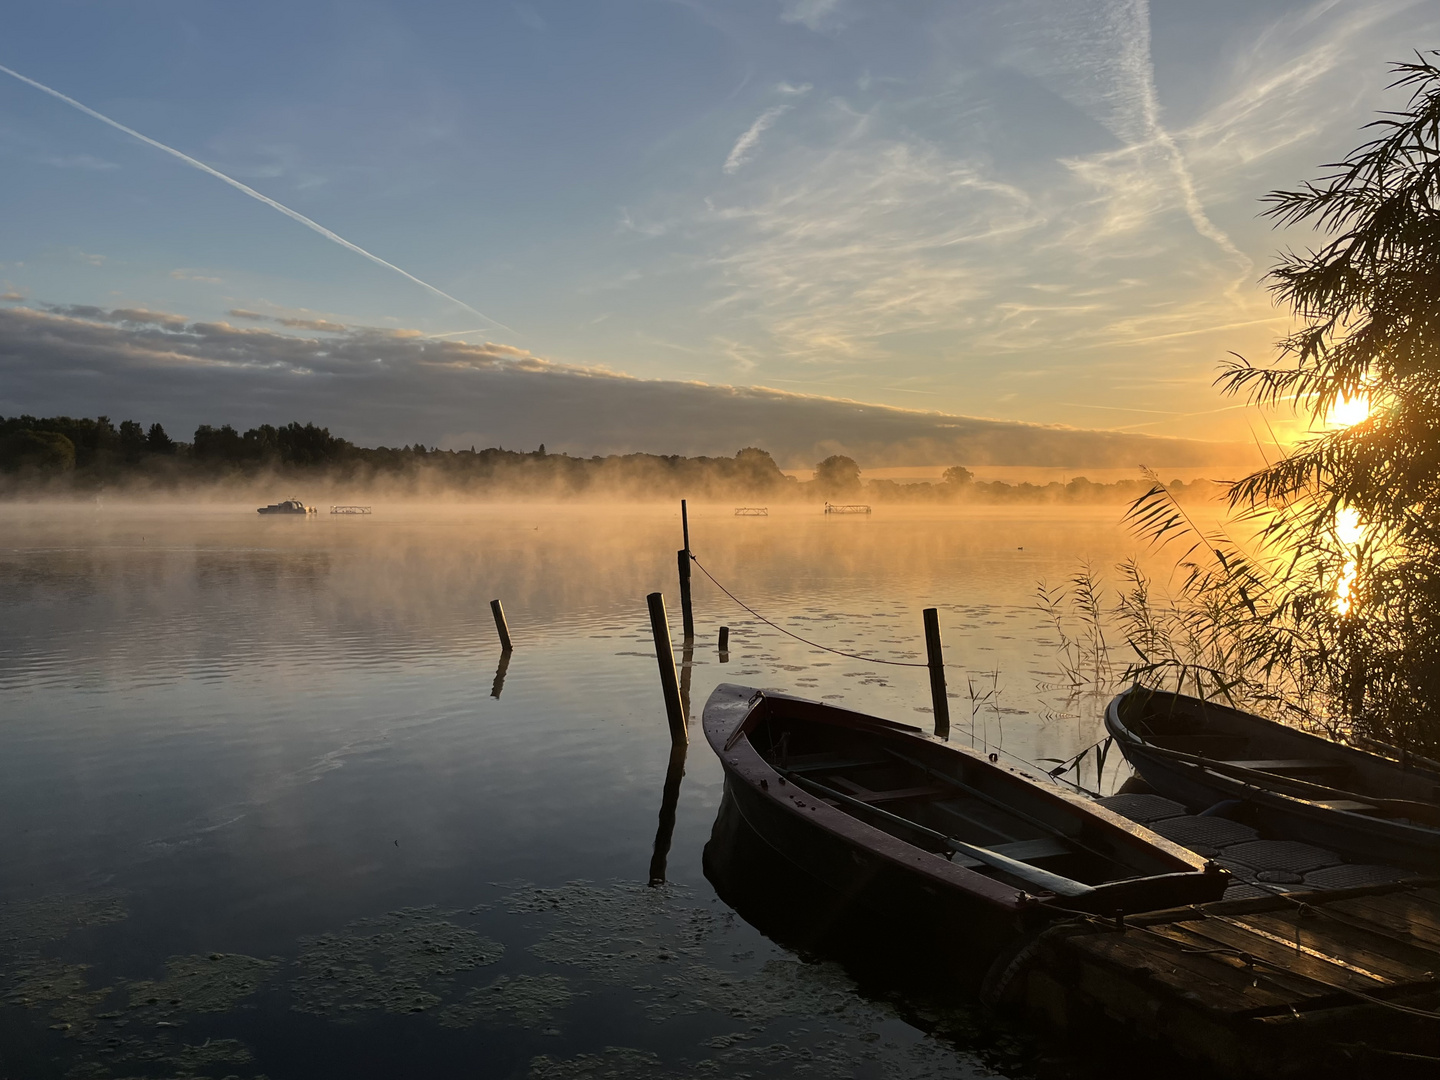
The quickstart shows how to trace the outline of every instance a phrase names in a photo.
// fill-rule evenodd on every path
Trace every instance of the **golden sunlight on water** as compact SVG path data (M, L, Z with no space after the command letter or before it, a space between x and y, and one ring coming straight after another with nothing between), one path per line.
M1358 576L1358 560L1354 550L1364 541L1365 527L1356 508L1343 506L1336 513L1334 530L1337 539L1350 554L1343 566L1336 585L1335 604L1337 612L1342 615L1349 615L1354 602L1354 591Z

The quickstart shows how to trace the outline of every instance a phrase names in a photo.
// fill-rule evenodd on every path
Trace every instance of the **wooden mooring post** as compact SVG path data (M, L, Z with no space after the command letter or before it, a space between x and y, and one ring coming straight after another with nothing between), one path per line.
M688 735L663 594L657 592L648 594L647 600L662 689L672 741L678 743L688 743Z
M950 725L948 701L937 608L926 608L923 612L927 657L934 715L934 732L937 737L948 740Z
M684 548L677 553L680 597L681 601L683 639L688 642L694 640L694 625L691 595L691 580L690 551L687 502L682 498L681 505Z
M503 653L513 652L513 647L502 605L500 599L493 599L490 604Z

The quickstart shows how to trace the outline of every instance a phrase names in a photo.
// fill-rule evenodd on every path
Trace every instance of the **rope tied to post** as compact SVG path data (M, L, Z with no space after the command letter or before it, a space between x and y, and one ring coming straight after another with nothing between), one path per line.
M903 661L891 660L857 654L829 647L804 637L770 620L742 601L723 585L701 564L696 556L691 552L690 559L720 591L740 607L763 623L798 641L825 652L863 662L893 666L920 668L926 668L930 666L927 662Z

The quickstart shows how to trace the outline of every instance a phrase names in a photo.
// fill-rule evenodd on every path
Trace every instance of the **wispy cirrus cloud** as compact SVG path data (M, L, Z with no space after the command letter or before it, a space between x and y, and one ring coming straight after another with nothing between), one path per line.
M783 115L790 110L792 106L783 104L768 108L755 119L750 126L737 140L726 159L722 168L726 174L733 174L739 171L749 160L762 135Z
M338 245L409 280L436 295L503 329L510 329L474 307L345 238L308 217L213 167L177 149L121 123L61 92L1 64L0 72L43 93L96 120L215 178L255 200L275 210Z
M834 27L842 21L842 0L781 0L781 21L803 25L814 32Z

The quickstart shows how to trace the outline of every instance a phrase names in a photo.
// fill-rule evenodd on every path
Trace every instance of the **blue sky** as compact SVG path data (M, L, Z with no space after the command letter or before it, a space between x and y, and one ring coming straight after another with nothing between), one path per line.
M1440 4L1416 2L1041 0L864 3L860 0L589 0L585 3L15 2L7 4L0 62L228 175L488 315L492 323L313 232L232 188L14 79L0 76L0 289L11 308L81 305L154 311L325 340L326 326L385 328L505 346L557 365L677 382L748 386L968 416L1201 438L1248 439L1255 419L1209 389L1217 362L1231 349L1261 358L1286 326L1258 281L1284 237L1256 217L1263 192L1308 178L1359 142L1358 127L1399 99L1383 92L1387 63L1440 45ZM76 405L158 402L134 367L71 383ZM440 383L432 410L419 392L406 423L433 442L479 434L447 411ZM20 392L0 386L0 413L47 410L64 387ZM159 417L181 427L199 418L183 411Z

